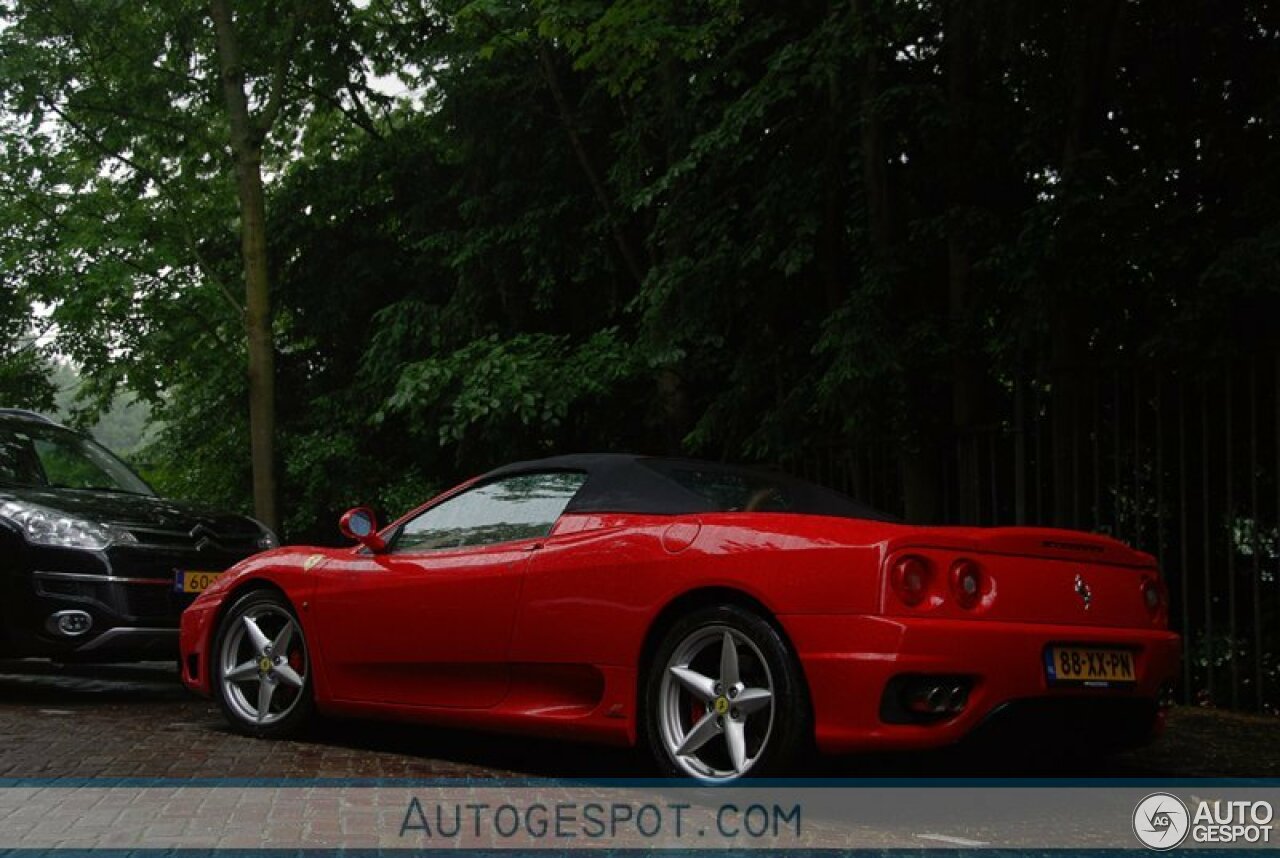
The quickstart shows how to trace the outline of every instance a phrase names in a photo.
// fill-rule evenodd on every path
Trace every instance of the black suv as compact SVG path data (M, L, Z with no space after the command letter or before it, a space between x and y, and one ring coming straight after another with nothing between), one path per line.
M0 408L0 657L47 657L62 661L109 661L178 658L178 621L183 610L219 573L245 557L278 545L275 535L250 517L212 512L158 497L130 468L99 444L32 412Z

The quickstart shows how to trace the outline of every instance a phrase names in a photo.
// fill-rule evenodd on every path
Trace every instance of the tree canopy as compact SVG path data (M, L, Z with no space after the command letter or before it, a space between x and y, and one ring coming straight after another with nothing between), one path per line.
M1123 361L1175 362L1246 353L1274 342L1280 263L1280 147L1276 146L1280 38L1273 3L1143 0L1016 4L951 0L758 3L747 0L539 0L529 1L324 0L294 4L233 3L250 108L272 119L260 131L283 526L290 537L332 539L332 514L360 500L397 512L454 478L520 456L579 449L677 452L789 464L805 450L886 441L902 454L901 500L912 518L939 518L938 462L958 430L1000 422L1016 381L1071 401L1074 369ZM80 366L85 420L127 388L149 404L160 431L147 456L164 490L241 508L251 499L241 214L213 20L207 7L179 1L148 3L6 0L0 27L0 385L9 403L48 404L45 346Z

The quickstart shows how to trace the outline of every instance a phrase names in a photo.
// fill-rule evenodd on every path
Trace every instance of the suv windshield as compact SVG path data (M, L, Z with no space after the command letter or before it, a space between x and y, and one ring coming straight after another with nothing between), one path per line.
M19 425L0 424L0 481L19 486L124 492L153 496L153 491L120 460L92 440L60 427L31 422Z

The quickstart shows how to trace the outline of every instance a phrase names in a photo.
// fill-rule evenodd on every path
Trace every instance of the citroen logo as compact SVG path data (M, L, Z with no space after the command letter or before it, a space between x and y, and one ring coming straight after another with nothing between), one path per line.
M188 533L192 538L196 540L195 546L196 550L203 550L210 548L221 550L225 550L216 537L216 533L204 524L198 524Z
M1084 610L1089 610L1091 606L1092 596L1092 590L1081 574L1077 574L1074 583L1074 592L1082 599Z

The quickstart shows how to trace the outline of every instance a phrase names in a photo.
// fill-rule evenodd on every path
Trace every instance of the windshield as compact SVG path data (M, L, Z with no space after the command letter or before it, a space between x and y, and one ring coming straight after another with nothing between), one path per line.
M25 424L20 427L0 424L0 481L22 486L123 492L146 495L154 495L150 487L117 458L92 440L54 425Z

